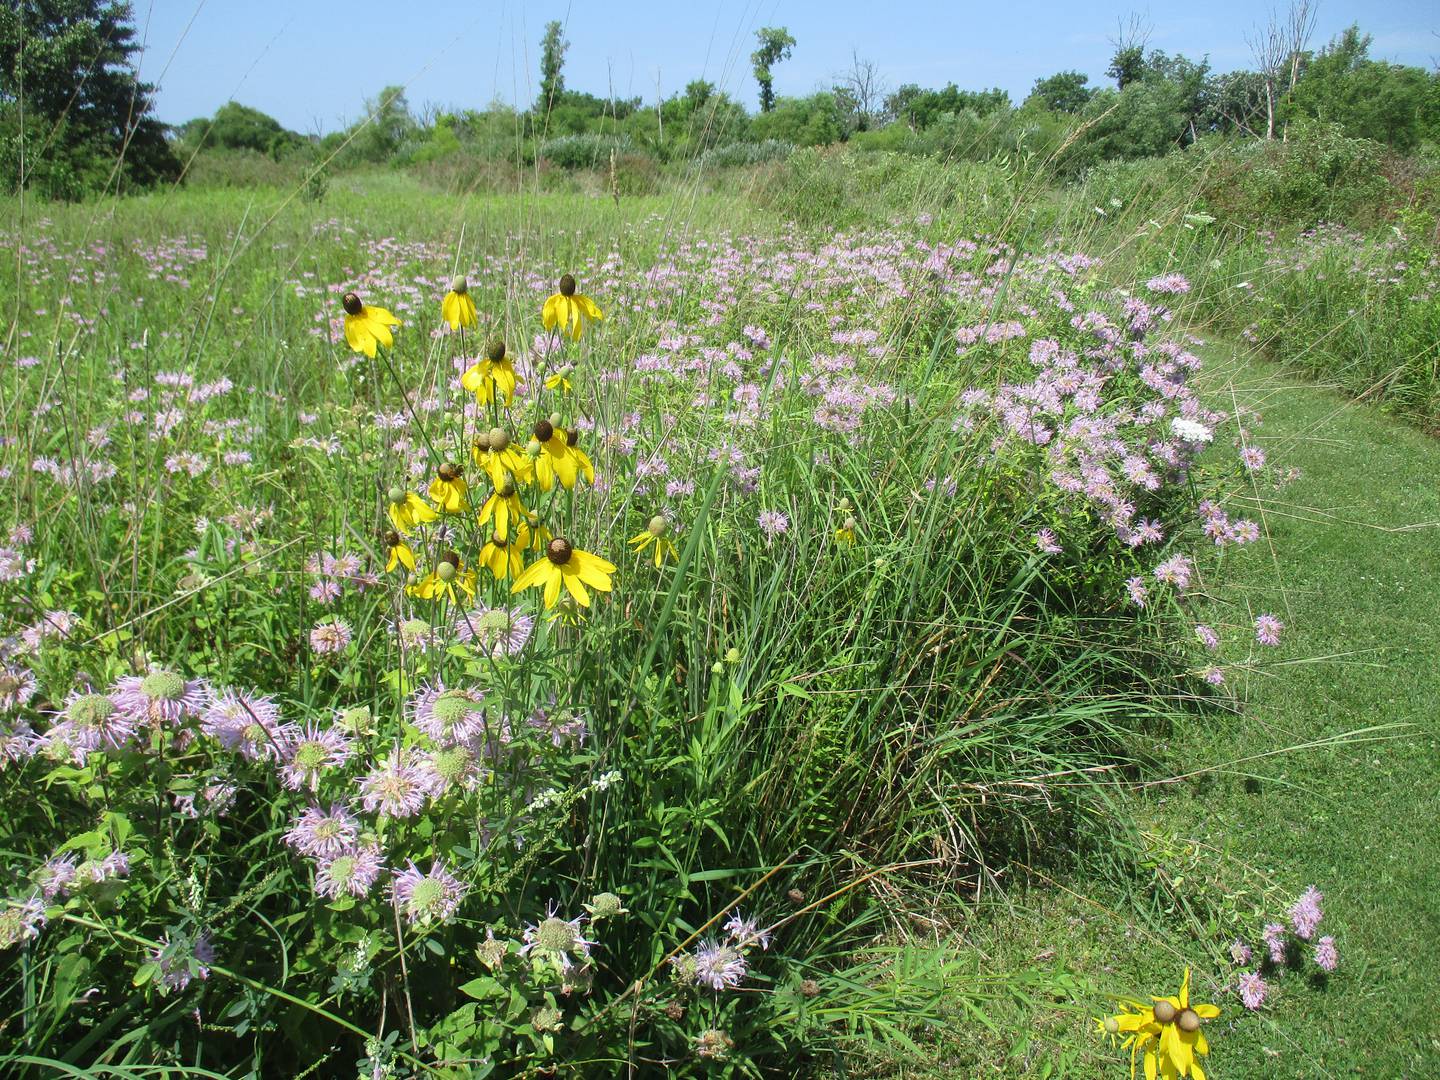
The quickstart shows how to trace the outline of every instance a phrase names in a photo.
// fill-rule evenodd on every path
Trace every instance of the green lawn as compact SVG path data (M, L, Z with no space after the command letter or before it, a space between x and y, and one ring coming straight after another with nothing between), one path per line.
M990 1014L995 1031L962 1016L928 1061L877 1063L876 1074L907 1076L1127 1075L1128 1059L1087 1033L1085 1015L1104 1006L1106 993L1171 993L1188 963L1200 998L1222 1004L1224 1015L1208 1027L1212 1046L1206 1075L1223 1080L1350 1076L1422 1078L1440 1075L1440 1024L1431 995L1440 909L1440 615L1440 442L1228 347L1207 349L1216 399L1233 399L1264 414L1254 436L1274 464L1302 470L1288 486L1256 488L1274 554L1257 544L1229 568L1252 610L1211 611L1207 617L1239 628L1261 611L1275 612L1289 627L1279 650L1262 650L1250 672L1231 670L1229 687L1242 709L1201 714L1163 739L1150 778L1121 797L1152 860L1127 882L1100 854L1069 874L1037 873L1037 886L988 910L964 932L977 973L1028 973L1056 992L999 1002ZM1288 905L1310 883L1325 892L1323 929L1337 938L1342 964L1324 983L1305 970L1271 979L1272 999L1259 1014L1246 1013L1228 984L1234 974L1223 949L1237 928L1259 927L1258 913L1283 923ZM1379 725L1408 725L1356 736Z

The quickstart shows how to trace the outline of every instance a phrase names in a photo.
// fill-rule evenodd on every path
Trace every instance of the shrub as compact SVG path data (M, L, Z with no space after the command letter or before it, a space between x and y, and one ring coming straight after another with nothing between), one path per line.
M566 170L607 168L612 152L617 155L632 155L636 152L628 136L615 136L592 133L583 133L562 136L548 140L539 146L538 156L556 166Z

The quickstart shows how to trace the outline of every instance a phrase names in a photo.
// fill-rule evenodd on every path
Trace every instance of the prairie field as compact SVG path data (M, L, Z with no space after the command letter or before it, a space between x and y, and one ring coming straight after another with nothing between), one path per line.
M1433 140L1399 157L1325 119L1296 121L1292 139L1194 141L1162 155L1067 162L1115 109L965 157L935 132L975 122L974 101L928 129L901 121L807 148L773 135L654 161L584 130L558 135L522 161L414 151L384 163L348 159L383 108L338 143L298 140L266 155L203 149L192 123L167 135L188 180L69 190L79 171L0 195L0 1072L19 1077L855 1076L860 1077L1428 1077L1440 1072L1427 957L1436 924L1440 589L1440 264Z

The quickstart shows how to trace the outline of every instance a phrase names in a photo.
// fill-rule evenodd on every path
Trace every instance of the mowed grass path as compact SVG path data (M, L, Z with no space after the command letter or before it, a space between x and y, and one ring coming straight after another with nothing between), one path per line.
M1000 901L965 932L979 971L1052 980L1057 993L996 1010L997 1030L988 1032L962 1018L929 1061L879 1066L875 1076L1128 1076L1128 1053L1108 1048L1085 1017L1105 1008L1107 993L1171 993L1189 964L1199 999L1220 1003L1225 1014L1208 1028L1213 1051L1205 1066L1211 1080L1266 1080L1362 1076L1399 1080L1440 1077L1440 1021L1435 989L1440 933L1440 441L1219 342L1205 348L1213 401L1257 409L1264 419L1252 435L1277 467L1301 469L1299 480L1256 490L1274 553L1257 544L1227 570L1248 607L1213 611L1208 617L1229 624L1228 655L1256 612L1275 612L1288 626L1280 649L1256 651L1253 671L1231 670L1229 689L1242 707L1236 714L1198 713L1163 740L1149 783L1122 799L1139 823L1154 862L1154 872L1124 886L1108 871L1039 875L1048 885ZM1336 936L1342 964L1329 980L1313 979L1314 966L1272 979L1272 999L1260 1014L1246 1014L1233 989L1233 970L1223 955L1235 912L1251 915L1258 900L1269 919L1285 922L1285 907L1310 883L1325 892L1323 933ZM1399 725L1370 736L1345 736L1382 725Z
M1302 469L1302 477L1278 491L1259 492L1275 557L1248 560L1236 569L1256 611L1275 611L1290 626L1277 659L1233 687L1246 706L1242 715L1187 734L1172 750L1174 767L1187 771L1218 764L1220 771L1166 790L1163 818L1175 832L1197 839L1297 892L1312 883L1325 893L1323 932L1337 936L1341 969L1323 985L1291 973L1278 981L1267 1024L1242 1024L1213 1051L1216 1077L1440 1077L1440 1020L1434 988L1440 927L1440 441L1273 367L1212 345L1210 363L1239 401L1263 414L1254 436L1275 465ZM1381 724L1412 724L1391 740L1288 752L1261 759L1255 756Z

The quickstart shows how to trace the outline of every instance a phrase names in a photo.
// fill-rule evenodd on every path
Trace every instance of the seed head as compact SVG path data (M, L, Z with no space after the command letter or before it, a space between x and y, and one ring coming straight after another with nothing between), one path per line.
M482 432L477 434L474 440L474 447L477 452L484 453L491 451L493 447L492 441L489 432Z
M498 338L491 341L487 347L485 357L492 362L500 362L506 357L506 346L503 339Z
M176 701L183 697L186 687L185 680L178 674L163 671L150 674L143 679L140 688L147 698L153 700Z
M447 482L452 482L458 479L462 474L461 466L452 462L446 462L441 465L437 471L439 478Z
M1198 1014L1192 1009L1188 1008L1180 1012L1176 1025L1183 1031L1190 1033L1198 1031L1201 1025L1201 1020Z
M567 539L557 537L551 540L547 547L546 554L550 561L557 566L564 566L570 562L573 552L573 547Z
M802 906L805 902L805 893L801 890L797 888L791 888L786 895L788 900L793 904L797 906Z
M1103 1022L1103 1026L1106 1033L1113 1035L1118 1033L1120 1029L1118 1020L1112 1016L1107 1016Z
M820 991L820 985L815 979L804 979L800 985L800 991L803 996L807 998L813 998L819 995Z
M1178 1010L1168 1001L1161 1000L1154 1003L1152 1013L1155 1021L1161 1024L1169 1024L1175 1020Z
M397 531L391 530L384 533L384 541L387 546L392 548L397 546L401 543L401 539Z
M403 505L406 501L407 491L397 486L389 489L387 493L387 498L390 503L396 505Z
M508 499L516 495L517 491L516 485L512 477L507 477L505 484L498 490L497 494L503 499Z
M468 283L467 278L463 275L458 275L451 279L450 291L462 296L468 292Z
M353 316L358 316L363 312L364 306L358 294L351 292L346 292L342 299L342 306L347 314Z
M533 432L535 439L541 444L548 443L554 435L555 424L549 420L542 420L534 425Z
M562 423L562 418L560 412L553 412L548 419L553 428L560 428Z
M569 297L574 295L577 290L577 284L575 279L572 275L567 273L562 276L559 283L559 292L562 296Z
M502 452L507 449L510 443L510 438L507 432L502 428L497 426L488 432L488 436L489 448L496 453Z

